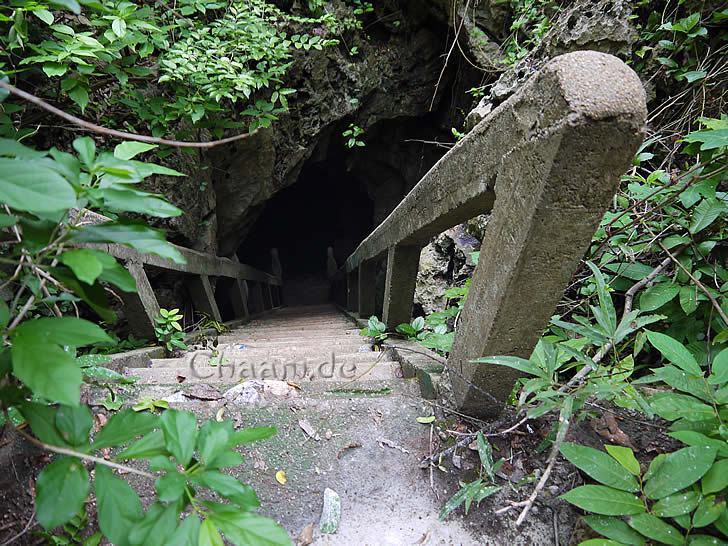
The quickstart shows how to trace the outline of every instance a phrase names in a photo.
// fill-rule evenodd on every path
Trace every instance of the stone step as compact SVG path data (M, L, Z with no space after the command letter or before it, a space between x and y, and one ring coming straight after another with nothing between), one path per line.
M366 362L330 363L301 362L284 364L279 362L262 363L243 363L236 365L214 366L136 368L128 370L125 375L138 378L138 384L208 383L232 384L251 379L265 379L297 382L304 381L356 381L361 379L372 380L397 379L402 377L401 367L396 361L371 361Z
M289 321L271 322L267 321L259 323L247 323L234 329L233 332L256 331L295 330L308 331L331 329L339 331L354 329L358 326L350 321L331 321L319 322L297 321Z
M235 330L230 332L226 332L222 335L228 337L234 336L238 337L269 338L296 337L362 337L359 329L347 329L337 328L317 329L311 330L303 328L277 328L275 329L263 329Z
M358 331L349 334L340 332L338 333L322 333L314 332L304 335L296 332L290 333L283 333L276 335L256 335L252 332L248 334L238 333L231 335L227 334L218 338L218 343L232 343L293 342L316 342L325 343L331 341L345 341L366 343L369 338L359 335Z
M211 351L201 350L176 358L151 359L148 367L163 368L177 368L193 366L207 366L213 358L216 364L222 358L223 365L235 362L277 362L281 363L302 362L311 362L315 363L330 362L332 358L331 352L314 351L308 352L303 352L296 350L275 352L254 350L237 350L221 351L218 355L213 357ZM333 356L335 363L340 364L352 362L372 362L378 359L385 360L392 360L387 353L368 351L370 352L340 353L334 352Z
M344 347L350 348L352 352L358 352L358 349L363 346L369 346L365 338L352 338L330 339L323 341L319 341L315 339L299 338L291 339L283 341L255 341L247 342L238 338L219 337L218 340L218 348L223 345L233 348L245 345L244 349L267 349L271 350L275 349L300 348L301 350L312 349L330 350L335 348L339 350Z

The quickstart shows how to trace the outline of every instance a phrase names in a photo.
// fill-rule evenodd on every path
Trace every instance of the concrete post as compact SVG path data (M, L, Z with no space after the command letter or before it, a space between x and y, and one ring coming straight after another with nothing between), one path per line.
M272 309L274 306L271 288L271 286L269 283L265 283L263 290L263 295L264 299L265 309Z
M272 274L282 281L282 266L280 260L279 253L277 248L271 248L271 268Z
M376 270L377 262L373 260L361 262L359 267L358 280L358 307L359 315L363 318L367 318L375 314L376 310L375 296L376 294Z
M124 305L124 312L131 330L138 337L155 340L154 320L159 314L160 307L142 264L130 260L125 266L136 282L138 292L132 293L118 291Z
M223 321L215 299L215 295L208 276L206 275L194 275L186 282L193 301L194 310L207 315L212 319L216 321Z
M393 330L401 323L410 322L421 249L419 246L397 245L389 248L388 252L383 313L382 321L386 324L389 330Z
M354 270L346 274L346 290L347 300L346 305L348 311L357 312L359 307L358 300L358 271Z
M485 418L498 415L520 374L508 368L493 365L471 363L472 359L485 356L510 355L528 358L549 320L615 192L620 177L629 167L643 136L642 131L646 113L644 93L639 78L617 58L594 52L577 52L551 60L516 98L498 107L502 114L510 107L519 114L512 117L516 121L525 113L533 117L530 135L501 159L496 169L495 193L497 197L481 249L479 264L476 268L448 362L456 402L462 412ZM488 130L489 117L480 124ZM498 151L482 150L484 156ZM467 146L467 137L460 145Z
M238 278L234 278L229 294L234 313L235 313L235 318L247 318L249 315L247 290L245 282Z

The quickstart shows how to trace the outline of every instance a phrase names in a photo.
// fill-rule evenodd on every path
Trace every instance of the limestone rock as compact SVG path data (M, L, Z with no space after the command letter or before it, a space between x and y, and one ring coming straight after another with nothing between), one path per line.
M319 526L319 528L322 534L335 534L338 529L341 517L341 501L339 496L336 492L329 488L324 489L324 495L322 511Z
M284 381L268 380L249 380L226 391L223 396L229 403L240 405L264 406L273 403L291 399L298 396L296 389Z

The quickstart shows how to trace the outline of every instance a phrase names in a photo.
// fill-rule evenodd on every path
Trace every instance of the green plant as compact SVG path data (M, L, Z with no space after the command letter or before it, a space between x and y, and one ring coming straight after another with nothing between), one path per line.
M133 142L122 143L111 153L99 151L89 136L73 140L75 155L55 148L41 152L9 139L0 139L0 228L8 242L2 248L4 293L0 303L0 329L4 343L0 352L0 406L3 423L31 443L53 454L53 460L42 469L35 483L35 516L51 542L76 541L93 484L96 512L94 525L107 540L118 545L138 546L192 544L222 544L221 534L233 544L291 544L286 532L272 521L254 513L259 504L252 488L220 470L241 464L237 446L269 437L276 432L270 428L234 430L232 421L206 421L200 426L192 413L168 410L161 415L127 409L113 415L98 432L92 433L94 417L89 407L79 399L83 382L99 385L130 380L100 365L109 358L99 354L78 355L88 347L115 342L99 325L76 316L65 316L62 310L83 307L105 324L116 320L106 298L106 287L131 292L137 289L133 278L112 256L93 245L119 244L179 262L185 261L159 230L123 216L129 212L167 218L182 213L161 196L135 189L135 185L153 174L182 175L173 170L132 159L155 146ZM156 495L145 509L133 487L113 473L116 468L154 482ZM87 221L86 211L106 213L113 218L100 223ZM131 460L145 460L148 471L124 463ZM213 492L229 504L207 500ZM110 390L107 401L115 405L119 402ZM98 542L99 534L89 537L87 544ZM53 531L65 525L65 534Z
M183 315L179 314L179 309L165 310L167 309L160 309L160 315L154 318L155 324L154 331L160 343L165 347L168 352L172 352L177 349L186 350L187 346L184 342L185 334L179 321L183 319Z
M367 327L360 329L360 335L365 337L372 338L376 344L380 344L387 338L386 325L375 316L371 316L368 320Z
M419 340L425 332L425 319L422 317L415 317L409 324L405 323L401 324L396 327L396 332L402 335L407 339L415 340Z
M364 129L352 123L348 127L348 129L343 132L341 135L347 139L345 145L349 148L359 147L363 147L366 145L364 141L360 140L358 137L364 134Z
M495 485L495 474L505 462L503 458L493 462L491 447L481 432L477 432L476 443L480 461L479 478L471 482L466 483L460 482L460 488L445 504L440 513L439 518L443 522L455 509L464 504L466 515L474 501L477 505L483 500L499 491L502 487Z

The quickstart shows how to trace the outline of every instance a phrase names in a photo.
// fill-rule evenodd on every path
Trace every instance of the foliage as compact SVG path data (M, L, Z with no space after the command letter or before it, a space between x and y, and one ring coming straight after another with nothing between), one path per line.
M510 0L513 16L510 28L511 33L502 45L503 61L504 65L512 65L523 59L530 51L539 45L551 26L550 15L550 10L554 9L555 4L550 0Z
M167 309L160 309L160 315L154 318L155 323L154 330L158 340L166 349L170 353L177 349L186 350L187 346L184 342L185 334L179 321L183 319L183 315L179 314L179 309L165 310Z
M492 448L480 431L475 438L480 461L479 478L469 483L460 483L460 489L446 502L439 515L441 521L445 520L450 514L460 506L464 504L465 514L468 513L473 502L477 505L483 500L499 491L502 487L494 485L496 473L506 461L502 458L494 462L492 455Z
M2 252L4 297L0 302L0 326L4 343L0 355L0 404L6 426L17 426L24 420L27 427L15 429L27 440L57 455L40 473L35 484L36 519L48 533L48 540L59 544L78 538L87 521L84 508L91 494L95 495L98 527L105 538L118 545L222 544L221 533L232 544L290 544L287 533L272 521L253 512L260 505L252 488L220 470L243 463L236 449L241 444L266 438L276 432L269 428L234 431L232 421L209 420L200 426L192 413L168 410L160 415L138 410L159 408L157 401L116 413L93 435L94 416L88 406L79 401L82 383L130 382L128 378L101 366L109 358L96 354L79 355L78 350L115 343L100 325L79 317L81 304L86 314L95 313L102 323L112 323L115 317L106 298L107 290L136 291L134 279L113 256L95 245L118 244L180 262L184 259L159 230L124 216L131 213L167 218L182 213L161 196L134 189L139 182L153 174L182 175L157 165L134 160L135 156L154 147L129 141L118 145L112 153L97 150L94 140L85 136L72 141L76 154L58 150L38 151L8 139L0 140L0 200L5 206L0 218L7 243ZM135 490L111 470L119 467L155 480L156 497L145 511ZM144 459L154 474L124 465L122 461ZM175 311L163 315L165 326L178 320ZM227 503L203 500L213 491ZM101 533L88 537L87 544L99 543ZM112 389L106 401L118 407ZM61 525L64 533L51 533ZM93 214L106 213L108 219ZM93 479L87 466L93 466Z
M345 144L348 148L361 147L366 146L365 142L357 138L363 134L364 134L364 129L352 123L348 127L341 135L347 139Z
M375 343L380 344L388 337L386 331L386 325L375 316L371 316L368 320L367 327L360 330L360 335L366 337L374 339Z

